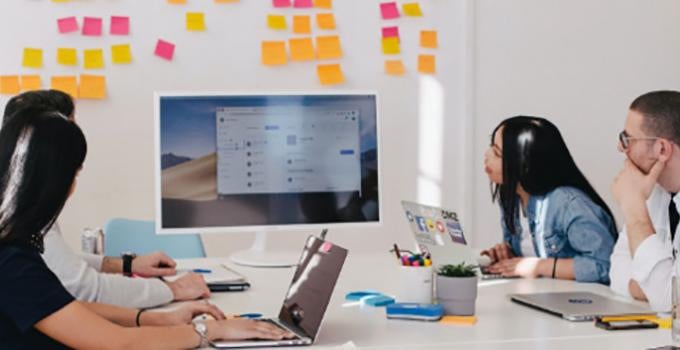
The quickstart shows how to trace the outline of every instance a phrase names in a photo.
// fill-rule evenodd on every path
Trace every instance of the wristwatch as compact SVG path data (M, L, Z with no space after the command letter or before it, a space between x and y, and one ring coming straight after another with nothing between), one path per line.
M203 321L197 320L193 322L193 326L196 333L200 336L201 340L200 345L197 347L202 348L206 347L210 345L208 337L208 330L207 326Z
M123 275L130 277L132 276L132 260L136 258L136 254L135 254L131 252L123 252L121 256L123 264Z

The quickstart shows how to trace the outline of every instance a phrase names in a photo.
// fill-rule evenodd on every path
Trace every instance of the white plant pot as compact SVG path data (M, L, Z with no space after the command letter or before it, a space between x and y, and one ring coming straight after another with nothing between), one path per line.
M436 294L438 303L442 305L446 315L470 316L475 314L475 309L477 294L478 277L446 277L437 275L436 280Z

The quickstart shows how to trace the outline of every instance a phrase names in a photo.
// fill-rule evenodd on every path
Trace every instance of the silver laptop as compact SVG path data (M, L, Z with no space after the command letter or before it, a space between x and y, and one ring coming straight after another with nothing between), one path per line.
M517 303L542 311L555 315L569 321L589 321L597 317L623 315L645 315L656 314L647 308L630 303L622 302L590 292L548 292L550 293L509 294L511 300Z
M311 235L307 240L278 317L267 319L261 319L261 321L270 322L294 334L295 338L275 341L270 340L220 341L211 343L213 347L226 349L310 345L314 343L341 270L347 255L347 250L341 247L315 237Z

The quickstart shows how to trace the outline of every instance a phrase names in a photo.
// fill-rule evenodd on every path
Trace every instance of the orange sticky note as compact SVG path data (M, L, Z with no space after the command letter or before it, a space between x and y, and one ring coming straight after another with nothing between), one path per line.
M388 37L386 38L382 38L382 50L384 54L399 54L400 52L400 47L399 38L395 37Z
M64 92L68 94L73 98L78 98L78 91L77 78L74 76L53 76L51 79L51 89L58 90Z
M38 75L22 75L21 78L21 90L24 91L38 90L41 89L42 85L41 77Z
M204 13L200 12L186 12L186 30L191 31L203 31L206 29Z
M474 325L477 321L477 317L475 316L445 316L441 318L440 323L444 324L461 325Z
M342 57L342 51L339 38L336 34L332 36L320 36L316 37L317 57L319 59L334 59Z
M418 56L418 71L421 73L428 74L432 74L436 73L436 60L434 55L426 55L422 54Z
M35 48L25 48L23 53L23 57L22 66L29 68L41 68L43 64L43 50Z
M297 15L293 16L293 32L296 34L310 34L311 32L310 16L304 15Z
M268 27L275 30L285 30L287 29L286 18L284 15L268 15L267 18Z
M405 68L402 61L400 60L386 60L385 63L385 73L389 75L400 76L405 74Z
M79 97L87 99L104 99L106 96L106 79L104 76L94 75L86 75L84 74L80 76L80 80Z
M77 64L77 50L74 48L57 48L57 62L63 65L76 66Z
M99 69L104 67L103 49L89 49L84 51L84 69Z
M402 5L402 7L403 11L406 16L416 17L420 17L423 15L421 9L419 5L419 3L415 2L411 3L406 3Z
M131 52L130 45L126 44L119 45L111 45L112 62L115 64L128 64L132 62L132 56Z
M340 64L330 64L326 65L317 65L317 72L321 85L335 85L344 83L345 79L343 73L341 69Z
M326 30L334 30L336 27L334 16L332 13L320 13L316 15L317 26L321 29Z
M170 4L185 4L188 2L185 0L168 0L166 1Z
M287 64L287 57L285 45L285 41L262 41L262 64L267 65L283 65Z
M9 95L14 95L20 93L19 78L17 75L13 75L9 76L0 76L0 94Z
M291 56L291 61L305 61L314 60L315 57L313 43L311 38L302 38L298 39L290 39L289 44Z
M437 32L432 30L424 30L420 32L420 46L423 48L438 48Z
M332 0L314 0L314 5L316 8L331 9L332 7Z

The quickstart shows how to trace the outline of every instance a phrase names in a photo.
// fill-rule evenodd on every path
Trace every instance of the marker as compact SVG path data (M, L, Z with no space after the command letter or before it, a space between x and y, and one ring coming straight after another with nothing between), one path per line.
M190 270L195 273L211 273L213 272L209 269L203 269L198 268Z
M238 315L239 318L245 318L250 319L261 318L262 316L262 314L258 313L246 313Z
M401 254L399 249L396 243L394 243L393 246L395 253L398 259L401 260Z

